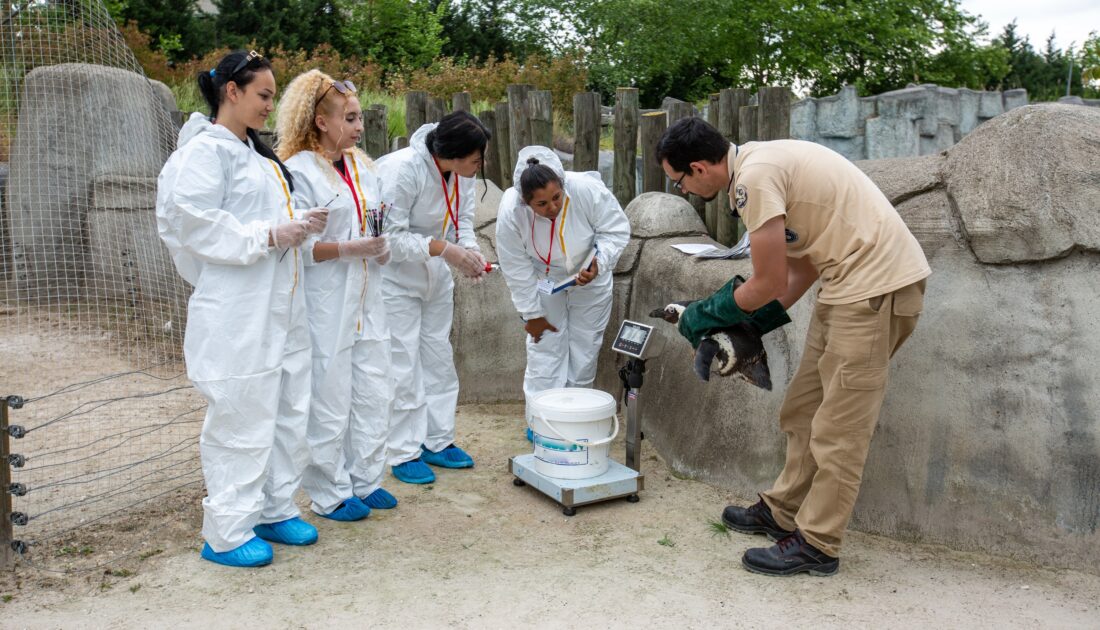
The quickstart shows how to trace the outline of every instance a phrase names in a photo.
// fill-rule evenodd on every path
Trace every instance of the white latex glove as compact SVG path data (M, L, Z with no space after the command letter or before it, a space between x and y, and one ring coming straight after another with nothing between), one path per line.
M308 224L305 220L293 220L288 222L280 224L270 229L271 241L275 248L283 249L297 247L303 243L310 235Z
M367 237L337 242L338 254L340 259L357 259L374 258L386 256L388 261L389 251L389 247L388 242L385 236Z
M374 258L374 261L381 266L385 266L389 261L391 256L388 247L385 253Z
M327 224L327 220L329 209L321 207L316 207L308 210L301 214L301 220L306 222L308 231L312 234L319 234L323 232Z
M464 248L447 241L444 248L440 255L445 261L449 265L468 278L479 278L484 272L484 260L478 252Z

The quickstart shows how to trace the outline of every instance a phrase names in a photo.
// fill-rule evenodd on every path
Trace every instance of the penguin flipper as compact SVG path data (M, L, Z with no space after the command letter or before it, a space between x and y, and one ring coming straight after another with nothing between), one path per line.
M701 342L695 353L694 368L695 373L701 380L705 382L709 381L712 362L719 350L719 346L717 342L710 338L705 338Z

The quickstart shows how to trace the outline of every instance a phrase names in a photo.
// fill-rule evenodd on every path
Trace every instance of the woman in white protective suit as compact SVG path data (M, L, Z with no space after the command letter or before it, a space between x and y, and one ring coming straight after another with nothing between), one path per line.
M393 258L384 271L383 291L391 333L394 404L387 458L397 479L407 483L432 483L436 477L427 464L450 468L468 468L474 465L472 458L455 444L455 414L459 385L449 338L454 309L452 268L468 278L479 279L486 271L486 262L479 249L473 229L476 172L481 168L490 132L474 115L460 111L446 115L438 124L425 124L414 133L408 147L378 159L384 199L394 204L386 227Z
M382 207L380 186L372 160L356 146L363 132L362 110L352 82L338 81L316 69L296 77L286 88L277 115L278 151L295 178L295 199L303 208L323 204L330 209L326 229L303 246L305 294L313 343L312 399L307 434L311 457L302 481L315 513L334 520L353 521L368 517L372 508L395 508L397 499L381 488L391 401L389 336L381 294L381 267L390 259L386 237L372 233L373 216Z
M598 357L611 309L614 266L630 239L630 225L619 203L596 174L565 172L556 154L546 147L532 146L520 150L513 178L514 186L505 192L500 203L496 228L499 264L511 293L513 303L525 323L527 360L523 385L529 422L532 396L545 390L564 387L590 387L595 377ZM576 275L576 285L553 293L553 287Z
M307 460L306 425L310 399L310 343L302 281L303 269L300 245L325 227L327 209L296 210L292 200L293 178L256 133L272 110L276 86L270 63L257 53L238 51L225 56L214 69L199 75L199 87L212 112L209 118L195 112L180 132L178 146L158 176L157 226L181 276L195 288L189 302L184 347L188 376L209 403L200 437L200 452L207 493L204 499L203 559L231 566L256 566L271 563L273 553L268 541L294 545L308 545L318 540L316 528L302 520L293 498Z

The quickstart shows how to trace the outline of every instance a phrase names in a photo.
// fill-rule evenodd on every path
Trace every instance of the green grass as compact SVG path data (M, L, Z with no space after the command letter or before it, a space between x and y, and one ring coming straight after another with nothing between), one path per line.
M134 572L127 569L114 569L109 571L109 575L116 577L129 577L134 575Z
M672 548L675 547L675 543L669 537L667 533L660 539L656 542L660 545Z
M730 538L730 531L727 525L719 520L712 519L707 521L707 528L712 536Z
M10 594L5 594L1 596L0 597L0 601L4 602L2 603L7 603L11 602L14 598L14 596Z
M135 584L130 587L129 590L132 593L136 593L141 588L141 584Z

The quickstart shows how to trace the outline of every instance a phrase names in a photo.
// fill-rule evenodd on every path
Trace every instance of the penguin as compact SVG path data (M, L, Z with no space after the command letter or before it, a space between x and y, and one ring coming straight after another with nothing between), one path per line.
M713 331L702 339L695 353L694 370L698 377L705 382L710 380L712 362L717 359L718 374L722 376L734 375L757 387L770 391L772 387L766 352L759 332L751 323L741 322L729 327ZM669 304L663 308L650 311L650 317L659 318L676 325L680 316L692 301L682 301Z

